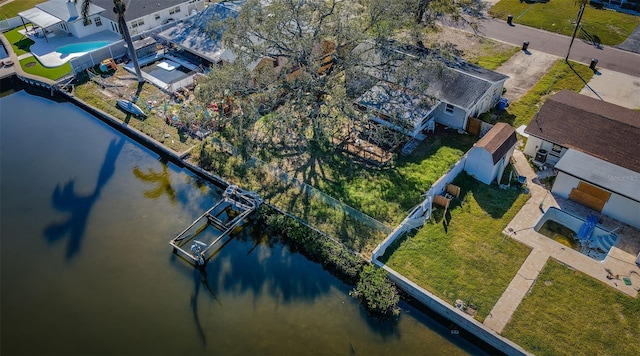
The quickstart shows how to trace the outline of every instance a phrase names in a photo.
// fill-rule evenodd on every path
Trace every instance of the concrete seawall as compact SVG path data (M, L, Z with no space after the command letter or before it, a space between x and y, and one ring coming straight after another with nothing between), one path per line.
M397 286L418 301L439 315L454 323L468 332L499 351L509 355L532 355L518 345L496 333L479 322L472 317L453 307L446 302L407 279L400 274L377 260L372 262L389 273L389 279L394 282Z

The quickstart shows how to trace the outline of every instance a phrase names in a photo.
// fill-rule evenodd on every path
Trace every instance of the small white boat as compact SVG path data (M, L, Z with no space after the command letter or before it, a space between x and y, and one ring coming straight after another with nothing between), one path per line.
M117 106L124 110L125 111L134 115L139 116L146 117L146 115L143 110L132 102L127 100L121 99L117 99Z

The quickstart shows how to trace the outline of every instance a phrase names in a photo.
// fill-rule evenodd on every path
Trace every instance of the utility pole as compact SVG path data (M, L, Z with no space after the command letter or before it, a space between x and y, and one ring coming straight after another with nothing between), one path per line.
M579 28L582 17L588 0L580 0L581 2L580 8L578 13L577 20L569 46L567 55L564 62L568 62L568 60L571 48L577 33L578 28Z

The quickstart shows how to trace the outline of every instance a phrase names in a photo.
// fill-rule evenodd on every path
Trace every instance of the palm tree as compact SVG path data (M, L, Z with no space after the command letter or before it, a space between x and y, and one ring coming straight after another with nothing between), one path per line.
M126 23L125 14L126 8L124 0L113 0L114 6L113 10L117 15L119 27L121 29L123 37L127 45L130 57L132 59L138 82L140 83L144 82L133 43ZM86 22L88 19L91 0L82 0L82 10L81 12ZM78 0L73 0L76 4Z

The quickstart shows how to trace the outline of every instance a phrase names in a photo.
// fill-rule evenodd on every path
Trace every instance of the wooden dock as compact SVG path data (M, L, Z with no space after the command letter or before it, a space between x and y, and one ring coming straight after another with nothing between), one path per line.
M214 247L223 239L232 235L234 231L245 223L250 214L254 212L263 201L255 192L245 191L234 185L229 185L223 194L223 199L206 211L195 220L184 230L171 240L169 244L173 247L173 251L182 257L198 266L203 266L215 251ZM210 226L221 232L213 240L207 243L197 240L196 237L205 229ZM194 233L188 233L194 229ZM189 249L185 249L190 244Z

